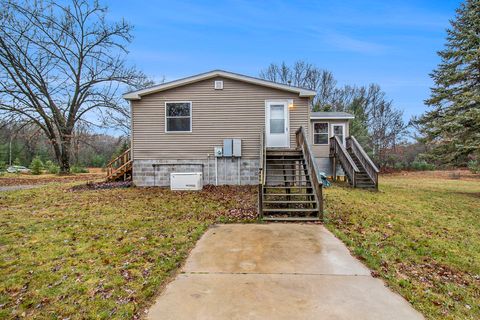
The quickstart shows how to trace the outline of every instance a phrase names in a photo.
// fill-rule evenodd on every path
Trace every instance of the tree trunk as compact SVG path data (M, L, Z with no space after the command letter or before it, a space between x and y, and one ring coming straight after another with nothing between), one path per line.
M50 138L54 151L55 156L60 168L60 174L66 174L70 172L70 161L71 139L71 135L63 133L64 134L60 133L58 137L52 137Z
M62 134L61 139L62 140L61 145L61 152L59 161L60 167L60 172L64 174L70 172L70 167L71 145L71 135L69 134Z

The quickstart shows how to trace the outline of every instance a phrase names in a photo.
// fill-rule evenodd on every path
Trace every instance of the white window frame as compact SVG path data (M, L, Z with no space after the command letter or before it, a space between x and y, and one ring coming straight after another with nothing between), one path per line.
M193 128L192 127L192 122L193 116L192 112L193 110L193 106L192 101L165 101L165 105L164 109L165 112L164 117L165 129L165 133L172 134L177 134L192 133ZM167 120L169 118L187 118L185 117L167 117L167 104L171 104L172 103L188 103L190 107L190 117L189 115L190 121L190 130L188 131L168 131Z
M328 146L330 141L330 123L327 121L313 121L312 124L312 139L313 145L324 146ZM325 144L319 144L315 143L315 124L318 123L322 123L327 124L327 134L326 132L327 138L327 143ZM326 133L321 133L324 134Z
M345 147L346 145L346 124L344 123L332 123L331 126L331 137L335 137L334 126L342 126L343 128L343 139L342 143Z

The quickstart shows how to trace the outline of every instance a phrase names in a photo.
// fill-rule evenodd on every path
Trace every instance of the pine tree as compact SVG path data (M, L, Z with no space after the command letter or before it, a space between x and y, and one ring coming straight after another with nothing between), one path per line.
M456 11L456 17L451 22L451 28L447 29L446 47L438 53L441 58L441 62L436 70L431 75L435 85L431 90L431 97L424 102L432 108L418 120L428 141L434 145L432 151L438 161L445 164L464 165L469 157L480 156L480 0L466 0Z

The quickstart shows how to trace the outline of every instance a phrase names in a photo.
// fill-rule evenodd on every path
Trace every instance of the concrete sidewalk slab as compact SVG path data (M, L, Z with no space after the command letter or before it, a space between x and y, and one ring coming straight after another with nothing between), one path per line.
M222 225L214 227L206 232L190 255L182 272L165 289L147 315L147 319L199 319L356 319L423 319L422 315L417 312L401 297L388 289L381 280L371 277L368 269L350 255L346 247L321 225L282 224L272 224L264 225L252 224L250 225Z
M223 225L211 228L200 240L192 252L184 268L184 272L211 272L234 273L266 273L270 274L281 273L356 275L370 275L369 269L352 257L343 243L324 228L318 225L284 224L270 224L266 225L254 224L248 225Z
M351 319L357 320L376 319L402 320L422 318L399 296L388 292L382 281L367 276L335 276L298 275L222 274L182 274L171 284L165 293L149 312L149 319L176 320L207 319L211 320L224 319Z

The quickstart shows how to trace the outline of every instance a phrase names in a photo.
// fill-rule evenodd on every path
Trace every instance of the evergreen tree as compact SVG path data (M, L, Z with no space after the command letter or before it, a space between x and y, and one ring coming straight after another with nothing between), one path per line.
M428 142L434 145L432 152L437 161L445 164L464 165L469 158L480 156L480 0L467 0L457 9L455 19L451 21L451 27L447 31L447 42L444 49L438 53L441 58L441 62L436 70L430 75L436 84L431 90L431 97L424 102L433 109L422 116L419 122Z
M42 173L43 167L43 163L39 156L35 156L30 165L31 173L34 175L38 175Z

